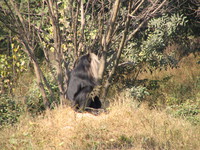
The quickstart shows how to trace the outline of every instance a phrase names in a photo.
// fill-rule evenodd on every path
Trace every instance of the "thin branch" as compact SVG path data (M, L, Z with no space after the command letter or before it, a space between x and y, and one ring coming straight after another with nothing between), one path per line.
M117 52L116 59L114 60L114 64L112 69L109 73L109 75L106 81L105 86L103 93L103 98L107 95L108 89L110 85L111 81L112 78L115 72L119 62L119 60L121 56L122 51L124 47L126 39L128 32L128 31L130 24L131 17L127 15L127 18L125 23L125 27L122 38L120 43L119 48ZM130 13L132 6L132 1L129 1L128 12L129 13Z
M107 31L106 40L106 45L110 45L109 44L111 40L111 36L113 33L114 27L116 20L117 14L119 10L120 0L116 0L113 6L113 8L111 18L109 24L108 33Z
M139 30L144 24L147 20L143 20L138 26L128 37L126 41L127 42L132 39Z
M144 2L144 0L142 0L139 4L134 10L133 12L128 15L133 16L141 6Z
M147 12L143 14L141 18L143 18L143 20L137 27L128 37L126 41L127 42L133 38L134 36L144 24L144 23L150 19L153 15L159 11L159 8L160 10L162 6L163 7L167 0L164 0L161 4L157 5L158 4L154 4L152 7L148 8L149 9L145 11Z
M2 16L0 16L0 20L5 26L7 28L13 32L13 33L18 34L20 33L16 31L15 28L12 28L14 27L9 25L11 24L6 24L5 21Z
M15 12L17 15L20 21L20 25L21 24L23 28L24 34L28 34L26 33L26 29L24 19L20 13L19 10L13 0L9 0L11 4L15 11Z
M164 0L155 10L151 13L151 15L155 14L166 2L168 0Z
M100 71L101 69L100 78L103 78L103 76L106 66L105 68L107 56L108 46L110 45L111 39L112 34L113 36L114 26L116 21L117 15L119 10L120 0L116 0L113 6L110 20L108 26L107 31L105 31L104 35L102 37L102 42L101 40L103 49L102 53L101 62Z
M77 6L75 14L74 15L73 4L72 5L71 3L72 10L71 8L72 12L72 17L71 15L72 19L72 24L74 39L73 38L74 41L74 45L75 53L74 53L76 57L75 59L77 59L79 55L78 52L78 46L77 31L77 24L78 20L79 8L79 3L77 3ZM73 3L73 1L71 2Z
M127 61L129 62L125 62L118 64L118 67L120 67L124 66L129 65L133 66L137 64L135 62Z
M81 34L79 38L78 43L82 43L80 44L79 45L78 51L80 51L82 48L84 44L83 44L82 40L84 40L84 36L85 22L85 16L84 9L83 0L81 0L81 7L80 5L81 13L81 26L80 31L81 29Z

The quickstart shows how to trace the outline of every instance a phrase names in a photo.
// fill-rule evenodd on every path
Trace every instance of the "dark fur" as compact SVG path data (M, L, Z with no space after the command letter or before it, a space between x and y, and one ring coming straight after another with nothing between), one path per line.
M101 103L98 97L96 96L93 100L92 98L88 98L89 93L91 93L93 89L97 84L97 82L94 78L89 71L89 70L91 66L91 61L90 54L86 54L88 55L83 55L78 61L75 66L70 75L67 92L68 99L69 99L73 102L73 106L77 109L81 109L82 110L86 108L87 107L96 108L94 109L101 108Z

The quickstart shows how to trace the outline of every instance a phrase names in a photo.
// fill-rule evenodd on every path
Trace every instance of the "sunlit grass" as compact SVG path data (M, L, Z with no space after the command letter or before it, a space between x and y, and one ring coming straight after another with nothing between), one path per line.
M193 56L195 55L191 54L189 56L185 57L180 61L179 66L178 68L169 68L166 70L157 70L152 73L152 74L148 72L144 72L139 75L139 79L141 80L146 79L149 81L153 80L157 81L159 88L156 90L151 90L151 96L149 100L151 103L151 100L154 105L156 105L160 102L160 105L179 105L188 101L191 101L191 103L195 102L195 103L199 101L200 87L200 66L197 62L199 61L199 57L195 57Z
M172 76L171 81L172 83L176 83L180 84L182 83L187 84L193 82L199 75L200 77L200 64L196 63L199 61L199 57L194 57L193 53L192 55L191 53L188 57L184 57L180 62L179 61L178 68L169 68L169 66L167 70L164 70L164 69L160 71L160 70L153 71L152 73L148 72L146 73L144 72L139 75L139 79L147 79L145 78L151 79L160 80L167 76Z
M2 150L21 149L46 149L44 150L53 149L63 150L70 149L100 149L165 149L190 149L195 150L200 149L200 126L193 126L189 123L183 120L174 118L160 111L150 110L143 105L139 108L137 108L132 100L127 98L120 101L121 96L117 96L116 99L119 103L113 103L107 113L103 113L99 116L95 116L87 113L75 113L72 109L59 107L54 110L47 110L44 115L33 118L29 117L28 115L23 117L19 123L12 127L3 129L0 132L0 146Z
M46 110L42 115L31 117L29 113L26 113L20 117L20 121L12 126L5 127L0 130L0 150L54 150L86 150L90 149L99 150L115 149L154 150L200 150L200 125L198 124L193 125L192 123L183 117L177 117L169 113L169 110L172 114L185 113L191 112L190 108L195 108L194 112L198 111L198 107L200 96L199 90L200 88L198 76L200 78L200 68L196 62L199 60L191 55L189 57L185 57L180 63L180 67L176 69L169 69L165 71L155 71L153 74L147 73L140 74L139 79L160 80L162 82L163 78L170 77L169 81L160 84L159 92L162 93L160 97L153 96L142 103L137 103L134 99L130 97L130 93L122 92L116 95L110 99L111 103L106 112L97 116L87 113L77 113L68 107L58 107L53 110ZM160 100L165 106L174 106L170 109L149 109L148 104L152 99L155 104ZM189 116L189 119L196 119L198 120L199 114L194 116ZM28 88L23 84L25 86L19 86L22 88ZM28 78L26 82L30 82ZM15 91L20 94L17 90Z

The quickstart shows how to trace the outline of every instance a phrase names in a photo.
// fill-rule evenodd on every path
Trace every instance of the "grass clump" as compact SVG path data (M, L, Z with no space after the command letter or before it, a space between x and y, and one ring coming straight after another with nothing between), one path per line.
M135 107L134 102L129 98L122 98L122 94L118 96L114 98L117 101L112 103L109 112L96 116L86 113L75 113L72 109L59 107L53 110L46 110L45 114L34 118L27 116L17 124L10 128L6 128L0 131L0 147L7 150L14 149L55 149L62 150L67 149L78 150L95 149L99 150L106 149L175 149L191 149L196 150L200 148L200 126L193 126L185 120L174 118L168 115L164 112L153 110L149 110L143 103L140 108Z
M155 71L153 74L143 73L139 75L139 81L129 88L123 89L110 97L108 111L97 116L87 113L80 113L74 112L70 107L58 106L58 99L52 99L51 103L54 109L44 110L42 104L42 100L36 85L27 78L20 83L23 85L16 89L15 93L19 93L23 98L18 101L5 96L1 97L0 106L0 117L1 125L4 124L4 128L0 128L0 146L2 150L24 149L49 150L53 149L60 150L86 150L90 149L99 150L115 149L156 150L166 149L167 150L199 150L200 148L200 98L200 69L194 57L190 56L181 61L179 69L169 69L165 71ZM53 92L57 93L57 86L51 85ZM5 126L7 123L13 126ZM21 107L20 102L23 103L23 107ZM24 95L22 91L27 91ZM29 84L24 84L25 81ZM28 88L24 85L29 85ZM114 90L117 91L118 87ZM25 110L21 108L27 108Z
M20 116L24 110L24 107L18 102L17 102L10 97L6 95L1 95L0 102L0 128L5 126L7 125L11 125L17 122Z
M149 95L145 100L151 108L154 108L163 110L167 109L167 112L176 117L180 117L185 119L192 123L192 124L199 125L200 103L199 104L200 78L200 68L198 62L197 64L198 59L192 55L190 55L182 59L179 64L179 68L169 69L160 71L156 71L152 74L144 73L140 75L140 80L146 80L145 85L147 87Z

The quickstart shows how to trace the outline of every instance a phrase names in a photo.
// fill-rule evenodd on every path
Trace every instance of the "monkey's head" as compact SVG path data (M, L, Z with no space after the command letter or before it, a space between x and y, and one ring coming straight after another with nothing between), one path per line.
M80 68L84 68L84 70L88 72L88 75L93 77L96 81L99 79L99 75L100 59L99 61L98 56L93 53L88 53L88 54L81 56L77 62L75 66L75 67L78 71Z

